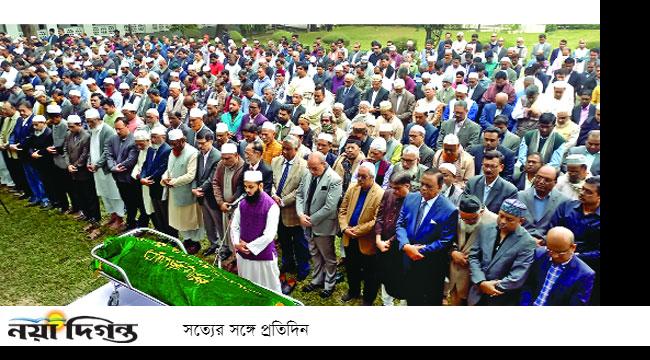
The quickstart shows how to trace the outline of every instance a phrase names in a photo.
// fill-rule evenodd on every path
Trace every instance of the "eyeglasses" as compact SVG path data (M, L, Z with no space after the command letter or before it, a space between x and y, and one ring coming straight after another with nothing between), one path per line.
M365 180L369 178L370 178L370 176L364 175L357 175L357 179L360 180Z
M547 252L552 255L552 254L559 255L565 255L569 253L570 253L571 249L568 249L564 251L559 252L551 249L547 248Z
M540 176L535 176L533 180L542 183L551 183L555 181L554 179L545 178Z

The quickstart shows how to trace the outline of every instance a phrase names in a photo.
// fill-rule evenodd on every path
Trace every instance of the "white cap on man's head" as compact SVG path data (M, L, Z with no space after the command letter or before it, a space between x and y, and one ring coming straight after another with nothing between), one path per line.
M393 132L393 125L389 123L383 123L379 126L379 130L377 130L381 133L382 132Z
M458 136L454 134L447 134L444 138L443 140L443 144L452 145L458 145L460 144Z
M133 112L137 111L137 107L135 104L131 103L126 103L122 108L122 110L129 111L133 111ZM157 110L153 109L149 109L152 110L153 110L157 112Z
M269 130L276 131L275 125L269 121L265 121L262 126L262 130Z
M78 90L70 90L68 94L70 96L74 96L81 97L81 92Z
M178 140L184 137L183 132L179 129L174 129L169 131L168 136L169 140L172 141Z
M405 81L402 79L396 79L393 84L394 88L397 89L403 89L405 86Z
M468 93L468 88L467 86L463 84L458 84L455 90L455 92L458 92L466 94Z
M175 82L171 82L169 86L169 89L176 89L180 90L181 89L181 85L180 82L179 82L173 81Z
M108 78L104 79L104 84L110 84L114 85L115 83L113 79L111 78Z
M84 114L86 119L99 119L100 117L99 111L93 108L92 108L87 110L86 110Z
M48 105L46 108L46 112L49 114L60 114L62 110L60 106L55 104L51 104L53 105Z
M192 118L202 118L204 114L203 111L197 108L192 108L189 113L189 117Z
M424 135L426 134L425 128L420 125L414 125L410 128L409 132L412 131L418 132Z
M218 100L213 98L209 98L207 101L207 105L216 106L220 103L219 102Z
M386 148L387 146L386 141L385 139L381 137L376 137L372 142L370 146L370 149L374 149L382 152L386 152Z
M139 129L134 132L134 140L137 141L143 141L150 140L150 134L148 131L144 130L139 130Z
M81 124L81 118L77 115L69 115L66 120L68 124Z
M320 140L324 140L330 143L333 143L333 136L330 134L324 133L320 133L317 139Z
M119 89L122 90L130 90L130 86L125 82L123 82L119 85Z
M231 143L226 143L222 145L221 150L222 155L225 154L237 154L237 147L235 144Z
M455 176L457 175L457 169L455 165L451 163L441 163L438 168L441 169L445 169L449 171Z
M32 118L32 122L34 123L39 122L45 123L47 121L45 117L42 115L36 115Z
M223 123L217 123L216 126L215 133L219 134L220 133L225 133L229 131L227 124Z
M298 126L293 126L290 131L289 134L292 135L303 136L304 134L304 132L302 128Z
M151 131L151 135L167 135L167 130L164 126L160 125L155 125Z
M263 176L261 172L259 171L245 171L244 176L244 181L249 182L262 182L263 180Z
M425 72L421 74L421 78L424 79L431 79L431 74L429 72Z

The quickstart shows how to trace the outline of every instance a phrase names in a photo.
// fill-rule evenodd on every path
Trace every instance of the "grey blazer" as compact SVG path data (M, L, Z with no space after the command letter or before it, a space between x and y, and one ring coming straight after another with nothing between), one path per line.
M554 189L551 191L549 200L545 208L543 215L539 221L535 221L536 216L534 203L535 191L534 186L524 191L519 191L517 195L518 199L525 204L528 210L525 216L526 220L523 225L530 234L535 237L545 237L550 227L550 222L558 206L569 200L566 196Z
M517 188L511 183L499 176L496 180L488 195L484 205L488 209L493 213L498 214L503 201L509 198L517 198ZM482 201L484 196L485 184L485 175L476 175L469 179L466 185L465 193L477 196Z
M110 138L106 144L106 148L105 152L106 156L106 165L110 170L119 165L126 167L126 171L120 172L113 172L113 176L116 181L122 183L129 183L133 181L130 175L137 162L139 151L135 144L134 136L131 132L124 141L124 145L117 134Z
M431 167L433 162L433 158L435 154L434 150L433 150L425 144L423 144L419 149L419 158L420 164L424 165L428 167Z
M110 126L104 123L102 125L102 129L99 134L100 148L100 153L102 154L100 158L95 164L95 165L103 170L105 174L110 174L110 168L107 163L107 155L106 151L108 143L113 136L116 135L116 131Z
M212 208L217 209L217 204L212 185L212 179L216 170L217 163L221 160L221 152L214 147L213 147L208 155L207 161L206 161L204 166L203 154L200 152L197 157L197 170L195 179L191 188L202 188L205 197L196 198L199 204L203 205L204 198L208 200L208 205Z
M310 233L314 236L334 236L338 231L338 223L337 219L338 207L338 203L342 196L342 179L329 165L326 170L319 180L310 207L311 213L310 217L312 226L311 228L305 228L306 232ZM299 217L305 214L306 202L312 177L311 173L309 171L302 179L296 193L296 211Z
M481 126L475 122L469 119L466 119L463 126L459 131L457 135L460 143L465 149L473 145L481 144L480 136L481 130ZM448 134L453 134L455 127L455 120L452 118L441 123L440 132L438 136L435 150L438 150L442 148L444 137Z
M507 131L505 135L501 144L503 146L513 151L517 154L518 154L520 144L521 140L520 137L513 133L509 131Z
M483 295L476 284L486 280L500 280L499 287L504 290L504 294L496 297L487 297L488 304L499 305L517 305L519 300L519 291L523 285L533 262L536 243L527 231L521 226L505 238L501 247L493 257L492 255L498 229L493 223L479 225L477 229L477 238L469 254L469 264L472 286L469 291L468 300L468 305L475 305L480 301Z
M590 169L590 171L593 176L600 175L600 152L595 155L595 158ZM570 148L567 154L567 155L574 154L580 154L587 155L588 151L584 145L582 146L577 146ZM565 161L566 163L566 159L565 157ZM566 166L565 163L564 166Z

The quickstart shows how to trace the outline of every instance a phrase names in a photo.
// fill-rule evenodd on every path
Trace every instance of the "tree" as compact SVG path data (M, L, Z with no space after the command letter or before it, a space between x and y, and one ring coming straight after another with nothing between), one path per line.
M425 28L426 34L426 39L424 40L429 40L429 39L433 40L433 44L437 44L442 36L444 28L444 24L433 24L429 25L420 25Z
M29 37L33 36L37 35L36 25L30 24L21 24L20 27L24 37L27 38L31 38Z

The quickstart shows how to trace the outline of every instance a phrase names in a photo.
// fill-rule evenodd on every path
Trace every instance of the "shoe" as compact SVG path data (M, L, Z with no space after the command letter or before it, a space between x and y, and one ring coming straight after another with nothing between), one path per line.
M345 277L343 273L339 271L339 272L336 273L335 278L336 283L340 283L345 281Z
M360 295L354 296L348 292L346 294L341 297L341 299L343 302L347 302L351 300L360 298Z
M74 217L75 220L80 220L82 221L87 220L86 216L81 212L80 212L75 216Z
M291 279L288 281L283 283L281 288L284 295L288 295L293 291L296 286L296 284L295 280Z
M220 246L214 245L212 245L203 252L202 256L206 256L210 255L215 254L219 247Z
M112 213L110 216L110 218L106 220L106 221L102 223L102 226L108 226L110 227L117 219L117 217L115 213Z
M221 252L220 256L220 260L222 261L226 261L232 254L233 253L229 250L231 249L223 249L225 250Z
M324 285L319 285L311 284L311 283L307 285L303 287L302 287L301 291L304 292L310 292L315 291L315 290L320 288L324 288Z
M201 247L199 242L190 241L191 245L187 248L188 254L193 255L197 254L200 250Z
M20 193L21 195L20 194L18 198L21 200L24 200L29 198L31 196L25 193Z
M116 216L116 220L109 226L110 228L115 230L122 231L125 226L125 225L122 218L118 216Z
M322 290L319 294L320 297L324 299L327 298L331 297L332 293L333 295L334 290L333 289L331 290Z
M373 306L373 303L372 302L368 302L364 300L362 303L362 306Z
M53 205L47 202L43 202L40 207L41 207L42 210L46 210L46 211L54 208Z

